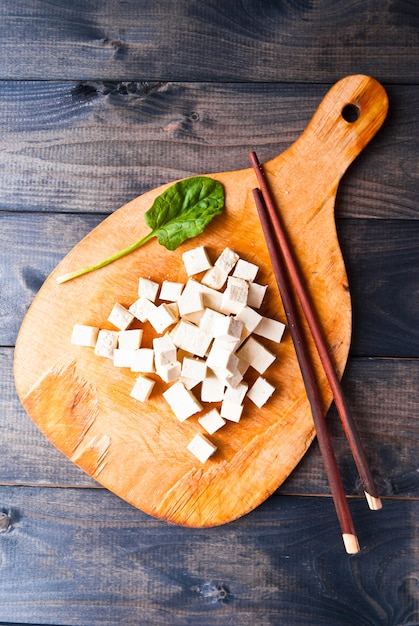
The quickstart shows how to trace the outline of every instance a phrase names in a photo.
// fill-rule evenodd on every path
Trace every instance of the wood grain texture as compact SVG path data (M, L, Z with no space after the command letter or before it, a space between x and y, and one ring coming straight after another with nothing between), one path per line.
M346 368L343 383L375 479L383 496L415 497L419 496L419 479L417 469L417 452L419 438L415 416L419 413L418 397L416 391L419 385L419 362L415 359L356 359L350 359ZM0 397L2 401L2 410L0 414L0 429L3 453L0 457L0 484L8 484L93 487L98 485L52 446L29 418L21 405L14 388L13 371L13 349L0 349L0 360L2 375L0 382ZM279 494L326 494L329 490L316 441L314 442L298 466L280 488ZM358 476L336 413L333 406L328 415L332 438L346 492L352 495L361 495L362 491Z
M176 626L415 626L419 625L417 496L418 392L417 278L419 50L419 6L416 0L176 0L87 0L2 0L0 7L0 235L0 346L0 392L0 483L11 484L0 488L0 624L83 626L115 625ZM253 148L264 162L286 149L302 133L324 93L339 77L360 72L372 75L386 86L391 108L382 130L344 175L337 198L338 231L349 275L354 315L354 335L344 381L381 492L386 495L382 512L370 514L362 498L349 499L363 550L355 559L344 555L330 498L289 495L328 492L315 442L280 490L286 497L273 496L251 514L229 525L207 530L187 530L155 521L104 490L54 448L28 418L15 392L12 368L14 340L28 306L55 265L94 225L131 199L167 181L204 172L236 170L248 166L247 153ZM329 420L347 493L360 493L357 478L333 408Z
M382 511L372 514L362 500L350 501L351 509L360 532L361 552L350 558L341 551L339 532L335 530L333 506L329 498L274 497L250 515L218 529L187 530L155 521L104 491L93 491L2 487L0 491L2 517L0 587L0 621L5 621L82 626L125 624L150 626L225 625L244 626L281 624L351 626L355 624L416 624L418 619L417 562L418 503L386 500Z
M122 80L156 77L161 80L276 81L314 82L332 82L349 73L368 73L385 82L414 82L418 80L417 47L419 16L417 3L409 0L384 0L378 4L375 0L321 0L315 3L304 0L287 0L282 2L245 0L227 3L178 0L175 5L169 0L128 0L122 4L112 1L82 3L77 0L58 0L54 2L21 0L17 9L13 0L3 0L1 10L0 32L2 67L1 77L9 79L83 79L91 77ZM22 39L26 45L15 46Z
M70 82L0 81L0 127L3 139L0 155L0 210L84 213L110 213L135 197L161 184L205 172L237 170L248 166L248 151L255 149L261 161L267 161L284 151L301 135L322 98L331 85L292 84L135 82L108 82L92 81ZM419 87L385 85L390 101L388 118L378 135L352 165L339 188L337 211L338 217L361 217L418 219L417 202L419 183L417 172Z

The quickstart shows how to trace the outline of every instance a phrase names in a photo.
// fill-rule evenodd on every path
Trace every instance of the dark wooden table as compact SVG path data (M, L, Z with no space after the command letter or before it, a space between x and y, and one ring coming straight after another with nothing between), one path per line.
M414 0L231 0L125 0L0 0L0 109L1 143L0 174L1 273L0 336L0 624L109 625L366 626L413 626L419 624L418 418L419 350L418 314L419 198L419 4ZM343 382L385 505L380 513L369 512L334 408L328 417L341 471L362 549L356 556L346 556L316 442L279 491L255 511L230 524L213 529L189 530L152 519L102 488L58 452L35 427L18 402L13 380L13 347L20 324L36 292L61 258L104 217L146 190L179 177L248 167L248 151L254 149L262 161L279 154L301 134L327 89L343 76L356 73L370 74L385 86L390 100L389 115L382 129L345 175L337 196L336 217L353 299L353 342Z

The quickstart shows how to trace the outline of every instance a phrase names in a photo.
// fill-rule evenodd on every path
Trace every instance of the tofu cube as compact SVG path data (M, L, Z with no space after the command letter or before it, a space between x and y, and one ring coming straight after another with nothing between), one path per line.
M201 392L201 400L204 402L217 402L222 401L223 397L224 397L225 383L219 378L214 374L210 373L204 380L202 383Z
M221 405L220 413L221 417L229 421L237 423L240 421L242 414L243 410L243 406L235 402L231 402L224 400Z
M204 310L204 307L202 289L201 284L194 280L189 280L186 284L182 293L177 302L180 316L182 317L191 313L199 312Z
M202 278L201 283L211 288L218 290L222 288L226 282L229 274L219 267L214 266L208 270Z
M156 372L164 382L168 383L172 382L180 377L181 373L181 364L179 361L175 361L175 362L163 364L164 365L156 365Z
M147 299L152 302L155 302L156 300L160 284L147 278L140 277L138 284L138 295Z
M227 314L238 314L246 306L249 287L249 283L241 278L230 276L227 281L227 286L222 295L221 311Z
M217 290L203 284L200 285L200 286L203 297L203 303L204 307L207 307L217 311L221 311L223 293Z
M114 351L117 347L118 343L118 331L105 330L103 329L99 331L94 351L94 355L105 357L113 360L113 355Z
M207 366L215 372L220 373L225 376L234 374L237 370L238 364L238 357L231 351L213 346L210 351L207 358Z
M241 405L248 390L248 384L245 382L240 382L235 388L229 387L226 388L223 400L227 402Z
M260 374L263 374L266 370L274 361L276 357L258 341L251 336L247 340L237 352L237 356L241 359L245 360L251 366Z
M179 310L177 302L167 302L165 306L170 311L171 311L172 316L175 321L178 321L180 317Z
M143 334L143 329L132 329L130 330L124 330L119 332L118 337L118 348L123 349L130 349L134 350L140 348Z
M162 395L168 403L178 420L182 422L189 418L192 415L202 410L202 406L190 390L186 389L182 382L178 381L166 390Z
M127 329L134 319L134 314L119 303L115 303L109 316L108 321L114 325L117 329L123 330Z
M218 430L225 425L225 420L221 416L218 410L215 408L206 413L197 420L203 428L210 434L214 433Z
M205 361L200 359L196 359L188 357L184 357L182 363L181 376L187 379L196 380L196 384L203 381L206 377L207 373L207 366Z
M206 250L202 245L198 247L187 251L182 254L183 262L188 276L194 275L209 269L212 265L209 259Z
M275 387L269 383L266 379L262 377L258 377L253 385L249 390L247 396L259 409L265 404L275 391Z
M198 385L201 381L198 380L193 378L186 377L181 374L180 379L180 380L184 385L186 389L191 390Z
M134 372L151 373L155 372L154 355L154 350L149 348L140 348L134 351L134 356L133 354L132 361L131 370Z
M183 283L166 280L162 282L160 293L160 300L172 302L176 302L181 295L184 285Z
M217 449L218 448L203 435L197 434L191 441L188 445L187 448L197 459L203 463L207 461L210 456L214 454Z
M178 319L168 305L164 303L158 306L150 302L148 309L148 320L149 322L157 333L162 333L168 328L177 322L177 318Z
M95 347L99 331L99 328L89 325L75 324L72 331L71 342L74 345L89 347Z
M131 397L142 402L146 402L150 396L155 383L151 380L145 377L138 377L130 394Z
M235 317L229 316L225 316L222 324L218 327L219 333L217 336L218 338L222 338L228 341L240 341L242 334L244 326L242 321Z
M117 367L125 367L130 368L132 367L133 359L136 350L133 349L115 348L113 354L114 365Z
M160 337L155 337L153 340L153 346L156 366L161 366L176 362L177 358L177 350L170 336L167 334Z
M264 298L267 290L267 285L263 285L253 282L249 282L248 303L249 306L257 309L261 307Z
M242 259L239 259L236 264L233 274L234 277L240 278L250 282L254 280L259 270L258 266Z
M227 247L223 251L217 259L214 264L214 266L220 269L228 275L239 259L239 255Z
M189 322L185 321L181 319L177 326L172 330L171 335L174 344L186 352L200 357L204 357L212 340L211 335Z
M224 314L209 308L205 308L202 316L199 322L199 327L203 330L210 334L214 338L219 336L225 334L225 330L228 325L228 316L224 315Z
M151 309L151 306L155 306L152 302L145 297L141 296L129 307L129 311L133 314L135 318L144 323L144 322L148 320L149 313Z
M262 317L259 323L253 331L256 335L264 337L277 343L281 341L285 329L285 325L281 322L267 317Z
M248 335L254 332L255 328L261 323L262 317L259 313L249 306L245 306L236 316L236 319L240 321L244 326L246 330L246 334Z

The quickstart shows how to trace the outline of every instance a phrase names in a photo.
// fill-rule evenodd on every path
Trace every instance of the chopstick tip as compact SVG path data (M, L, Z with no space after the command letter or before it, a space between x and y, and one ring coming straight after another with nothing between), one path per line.
M382 503L380 498L378 497L373 496L366 491L364 491L364 492L369 508L374 511L379 510L382 508Z
M347 533L342 533L342 537L346 551L349 554L355 554L359 552L360 552L360 548L358 540L356 535Z

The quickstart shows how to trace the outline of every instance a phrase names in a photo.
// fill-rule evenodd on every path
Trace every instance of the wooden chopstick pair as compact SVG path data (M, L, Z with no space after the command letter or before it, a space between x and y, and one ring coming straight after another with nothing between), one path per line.
M317 319L294 255L290 247L261 166L254 150L249 156L260 187L252 190L285 311L311 409L317 437L339 522L346 551L351 554L359 551L359 545L343 487L335 455L323 412L321 399L304 333L301 326L295 298L297 296L319 355L324 370L362 483L367 501L371 510L379 510L382 505L375 483L371 475L358 433L328 351L327 345Z

